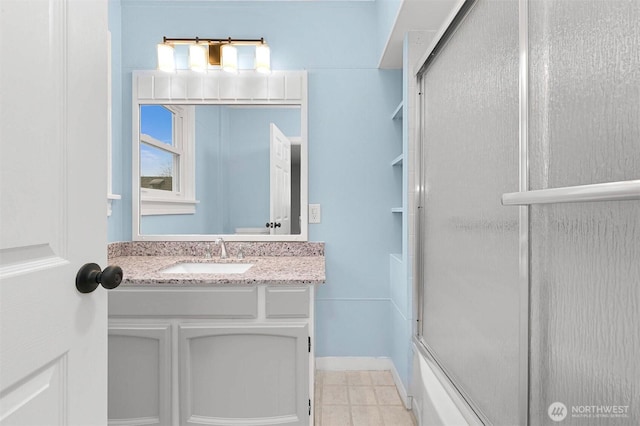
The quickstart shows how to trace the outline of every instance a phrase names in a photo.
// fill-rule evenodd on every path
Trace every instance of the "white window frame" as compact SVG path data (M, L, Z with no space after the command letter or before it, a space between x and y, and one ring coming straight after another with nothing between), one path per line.
M195 214L197 202L195 198L195 108L191 105L169 105L159 104L171 111L173 115L173 139L174 143L170 145L156 140L149 135L139 134L139 147L143 143L174 154L174 162L173 167L175 180L173 191L157 190L140 187L140 182L138 182L141 204L140 202L141 215ZM138 122L135 126L139 127L139 109L138 112Z

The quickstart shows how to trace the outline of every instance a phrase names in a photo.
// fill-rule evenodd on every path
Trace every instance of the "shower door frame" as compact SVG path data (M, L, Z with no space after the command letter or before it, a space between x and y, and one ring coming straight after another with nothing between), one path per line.
M471 402L472 400L461 387L457 385L425 340L422 334L424 289L423 284L424 273L422 260L423 250L421 242L423 235L422 217L425 192L424 162L422 150L424 131L424 101L426 97L423 90L423 78L433 60L451 37L478 0L466 0L460 6L444 30L426 52L414 73L420 92L416 153L417 157L418 181L415 194L416 216L415 224L416 228L414 248L417 261L413 263L414 275L417 279L414 288L414 313L417 320L413 340L420 353L432 361L441 371L434 371L440 380L447 382L449 388L458 394L456 400L465 402L468 407L459 407L465 416L475 415L482 424L491 424L490 420ZM518 413L519 425L529 426L530 301L530 259L529 240L530 236L529 205L519 205L519 279L517 284L519 291L519 324ZM529 65L528 14L529 0L518 0L519 69L519 172L518 185L519 193L525 193L529 191L528 131L529 127L528 110L528 69Z

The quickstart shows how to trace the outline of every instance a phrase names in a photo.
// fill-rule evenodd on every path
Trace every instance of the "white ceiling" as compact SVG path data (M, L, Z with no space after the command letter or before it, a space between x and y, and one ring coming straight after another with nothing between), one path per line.
M439 33L449 20L451 14L458 10L458 6L465 0L404 0L401 5L393 28L390 34L379 64L379 68L390 69L395 69L402 68L402 61L403 41L405 33L409 31L416 31L429 32L431 38Z

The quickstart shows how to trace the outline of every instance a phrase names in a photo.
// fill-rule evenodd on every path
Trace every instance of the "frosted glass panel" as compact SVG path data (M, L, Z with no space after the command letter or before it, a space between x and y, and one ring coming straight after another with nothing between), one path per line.
M538 189L636 179L640 178L640 0L536 0L529 2L530 84L530 149L531 189Z
M561 424L583 426L640 424L640 357L640 282L640 201L535 206L531 208L531 333L530 410L531 424L555 424L547 413L550 403L561 402L568 408L568 416ZM635 179L640 178L640 2L612 0L571 1L537 0L529 2L530 72L530 168L532 189ZM616 417L607 412L589 412L589 407L605 407L618 406Z
M501 194L518 191L518 2L478 1L423 77L424 109L423 155L425 178L425 202L422 221L424 233L421 237L424 251L424 291L423 338L459 387L473 402L474 406L496 425L514 425L518 423L518 306L518 209L503 207L500 202Z
M640 335L638 329L640 316L640 201L564 204L532 207L531 222L531 403L530 408L531 424L554 424L547 415L548 406L557 401L561 402L571 411L572 407L591 406L626 406L627 415L618 418L590 416L574 417L570 414L561 424L586 426L607 425L637 425L640 420L640 395L637 390L640 383Z

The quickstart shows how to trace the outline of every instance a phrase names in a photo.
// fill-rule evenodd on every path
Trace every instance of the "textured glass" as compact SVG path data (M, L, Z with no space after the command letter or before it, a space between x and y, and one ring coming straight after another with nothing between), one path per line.
M567 408L567 416L561 424L583 426L640 424L640 254L640 201L544 205L531 207L531 325L530 417L532 425L555 424L548 412L550 404L561 401ZM576 1L536 0L529 2L530 72L530 168L532 189L635 179L640 178L640 2L611 0Z
M586 426L607 425L640 425L640 335L638 328L640 321L640 201L615 202L565 204L533 206L531 217L531 401L530 406L531 424L553 424L547 413L549 405L556 401L563 402L570 414L561 424ZM584 411L583 406L626 406L626 417L572 417L573 408Z
M531 189L538 189L628 180L640 178L640 0L530 0L529 4L530 82L530 168L536 172L531 176Z
M425 203L423 211L424 296L423 337L458 387L494 425L514 425L518 423L518 347L519 325L518 260L518 208L504 208L500 201L502 193L518 191L518 3L513 1L481 1L473 8L424 75L422 88L425 98L423 149L425 180Z

